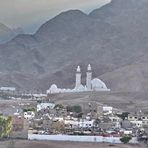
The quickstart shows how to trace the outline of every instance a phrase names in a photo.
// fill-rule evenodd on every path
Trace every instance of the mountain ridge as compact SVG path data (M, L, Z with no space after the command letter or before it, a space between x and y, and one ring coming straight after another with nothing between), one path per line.
M73 87L75 80L75 69L78 64L82 67L83 75L83 84L85 80L85 68L90 62L94 70L94 77L99 77L106 82L107 86L115 91L119 91L124 89L119 83L124 83L125 90L134 91L148 91L147 87L143 88L142 84L147 84L148 66L143 62L147 63L147 61L142 61L142 57L148 55L147 46L148 48L148 33L147 28L148 22L146 18L148 17L148 8L147 10L148 3L144 0L140 1L132 0L127 1L119 0L112 0L112 2L98 9L93 11L88 15L78 10L72 10L64 12L55 17L43 24L35 34L31 35L19 35L7 43L0 46L0 71L9 75L9 82L6 84L15 85L20 88L29 89L39 89L46 90L52 83L56 83L60 87ZM5 82L4 76L0 76L0 85L3 86ZM142 83L135 87L132 84L138 85L136 80L139 75ZM126 73L126 79L121 78L122 73ZM130 67L134 71L130 73ZM16 73L19 79L15 78ZM142 69L139 65L144 65ZM135 80L131 78L135 76ZM29 84L29 79L32 84ZM134 66L136 62L137 66ZM22 84L25 83L25 86Z
M19 34L22 34L23 32L24 31L20 28L11 29L11 28L7 26L2 23L0 23L0 44L3 44L9 41L15 37Z

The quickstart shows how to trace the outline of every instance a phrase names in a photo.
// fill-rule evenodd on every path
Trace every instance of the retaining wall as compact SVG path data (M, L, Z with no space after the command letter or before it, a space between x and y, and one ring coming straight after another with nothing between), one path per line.
M32 134L28 134L28 139L31 140L42 140L57 141L66 141L81 142L100 142L115 143L121 143L120 138L121 137L111 137L95 136L75 136L71 135L73 136L69 135L44 135ZM138 143L136 139L137 138L131 138L133 139L129 142L132 143Z

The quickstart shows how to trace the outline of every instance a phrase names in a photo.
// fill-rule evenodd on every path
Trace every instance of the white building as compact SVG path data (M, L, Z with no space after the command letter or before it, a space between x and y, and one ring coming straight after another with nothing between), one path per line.
M144 126L148 126L148 115L146 115L140 111L135 114L130 114L128 115L128 119L130 122L138 127Z
M80 88L81 84L81 71L80 66L78 66L76 72L76 77L75 88L78 89Z
M92 78L92 71L90 63L87 68L86 79L86 86L88 90L91 90L92 88L92 82L91 84Z
M53 84L49 89L48 91L47 89L47 94L63 93L70 92L78 92L93 91L110 91L110 89L108 89L105 83L101 80L97 78L92 79L92 69L90 63L87 68L86 77L86 85L83 86L81 82L81 78L82 74L81 75L81 70L80 66L77 67L76 72L75 88L73 89L62 89L57 87L57 85Z
M36 114L32 111L27 111L29 112L24 112L24 118L28 120L30 120L34 119L35 115Z
M47 109L48 107L48 109L52 109L56 106L55 105L54 103L39 103L41 104L37 104L37 112L43 109Z
M94 120L85 120L83 119L79 121L79 127L82 128L80 127L85 128L90 128L94 126Z
M16 88L14 87L0 87L0 91L5 92L15 92L16 90Z
M133 126L140 128L143 127L143 123L142 120L137 120L133 121L129 121L131 122Z
M80 121L76 120L64 120L65 125L70 126L73 128L90 128L94 126L94 120L81 119Z
M125 130L122 132L126 135L131 135L133 133L132 130Z
M103 113L106 114L112 114L113 112L113 107L109 106L103 106Z

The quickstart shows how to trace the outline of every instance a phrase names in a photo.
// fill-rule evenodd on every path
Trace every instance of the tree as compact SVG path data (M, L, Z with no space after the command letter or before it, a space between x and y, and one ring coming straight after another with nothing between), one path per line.
M67 112L73 112L78 113L82 113L82 110L81 106L77 105L73 106L67 106Z
M56 121L58 122L53 122L52 127L52 128L56 130L56 131L62 133L60 132L64 132L65 128L65 125L63 121Z
M8 137L11 131L11 130L12 125L11 127L12 119L11 117L7 117L7 118L1 116L0 119L0 138Z
M54 109L59 110L64 109L64 106L62 104L58 104L56 105L55 105Z
M129 136L124 136L119 140L125 144L129 142L132 138Z
M126 119L124 118L128 118L128 114L130 113L127 112L123 112L121 115L117 114L117 116L124 120Z
M78 113L77 117L80 118L82 118L83 114L82 112L80 113Z
M23 109L23 112L27 112L31 111L32 112L36 112L36 109L34 107L32 108Z
M74 112L79 113L83 112L82 111L82 110L81 106L77 105L78 106L73 106L73 108Z

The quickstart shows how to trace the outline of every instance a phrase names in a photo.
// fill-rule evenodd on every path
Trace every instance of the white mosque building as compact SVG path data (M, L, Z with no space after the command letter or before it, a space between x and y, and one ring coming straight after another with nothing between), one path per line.
M82 86L81 79L81 69L79 65L77 68L76 73L75 88L73 89L63 89L56 87L58 86L54 84L53 83L49 89L48 91L47 89L47 94L65 93L68 92L79 92L94 91L110 91L110 89L108 89L105 83L101 80L97 78L92 79L92 69L90 63L87 68L86 77L86 83L85 87L83 84Z

